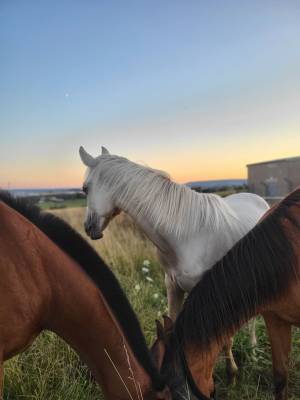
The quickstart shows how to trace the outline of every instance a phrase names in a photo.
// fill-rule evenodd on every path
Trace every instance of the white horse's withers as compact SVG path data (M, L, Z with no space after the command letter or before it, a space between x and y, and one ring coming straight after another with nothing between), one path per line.
M265 200L254 194L246 193L234 194L225 198L212 194L205 194L197 193L186 186L173 182L166 173L134 163L123 157L112 155L103 147L101 155L95 158L90 155L81 147L80 152L81 159L88 168L83 188L87 195L87 212L85 227L87 234L94 239L102 238L102 233L112 217L120 211L124 211L134 219L149 238L157 246L160 259L165 271L165 280L167 289L169 313L172 319L175 319L182 305L184 292L189 292L201 278L202 274L224 256L229 249L252 228L269 208ZM251 335L252 345L256 341L254 329Z

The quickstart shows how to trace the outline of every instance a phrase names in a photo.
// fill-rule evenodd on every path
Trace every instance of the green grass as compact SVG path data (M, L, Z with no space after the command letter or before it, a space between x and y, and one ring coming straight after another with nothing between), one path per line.
M33 399L37 400L46 399L50 400L67 399L79 400L84 399L97 400L101 399L100 389L94 384L87 379L88 373L87 369L80 364L77 355L60 339L54 334L49 332L45 332L36 340L29 350L17 356L5 364L4 395L4 399Z
M79 362L78 358L67 345L53 334L47 332L40 336L29 350L7 362L5 366L5 386L4 399L65 400L98 400L102 398L98 387L87 379L87 371ZM121 215L106 229L103 240L91 243L111 267L119 279L128 296L131 303L137 313L149 344L154 340L155 331L154 320L162 315L167 310L166 293L163 280L163 274L156 257L156 252L153 246L136 228L130 219ZM272 374L270 346L266 337L263 321L259 319L257 325L258 344L255 359L251 356L247 328L242 329L235 338L234 351L236 359L240 367L240 371L237 383L234 387L227 387L224 360L221 356L215 372L219 399L242 400L267 400L272 399ZM290 400L300 399L300 356L299 352L300 338L299 332L295 330L293 337L293 351L291 359L290 380ZM70 223L84 235L83 228L84 208L56 210L54 212ZM144 260L149 260L149 274L142 271ZM153 282L146 280L147 275Z
M54 209L73 208L81 207L85 207L86 205L86 199L84 198L77 198L73 199L69 199L65 200L62 202L44 201L39 204L40 208L45 209L43 210Z

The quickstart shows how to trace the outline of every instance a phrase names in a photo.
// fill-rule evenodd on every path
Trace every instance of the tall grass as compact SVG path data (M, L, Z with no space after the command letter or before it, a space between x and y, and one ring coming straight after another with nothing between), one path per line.
M5 368L5 384L4 399L65 400L101 400L101 392L97 386L89 380L86 368L80 365L77 355L61 340L52 333L46 332L39 337L30 349L6 363ZM121 283L129 299L139 318L149 344L154 340L155 331L154 326L154 320L162 315L167 310L166 293L163 280L163 274L158 262L155 248L134 225L130 218L119 215L110 225L105 232L102 241L89 241L111 267ZM242 329L235 338L234 350L236 358L241 367L238 381L235 387L228 387L226 383L224 361L221 356L215 372L219 399L244 400L256 399L263 400L272 399L272 374L270 346L266 337L263 321L259 319L257 328L258 340L255 359L251 356L247 328ZM297 349L300 343L300 334L295 331L293 337L293 353L291 359L290 382L290 398L294 400L300 399L300 355ZM52 211L67 221L86 238L83 228L84 208L58 210Z

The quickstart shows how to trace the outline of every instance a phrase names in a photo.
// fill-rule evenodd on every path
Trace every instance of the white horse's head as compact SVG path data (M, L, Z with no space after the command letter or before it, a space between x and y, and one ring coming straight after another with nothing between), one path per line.
M101 161L105 157L109 157L110 154L106 148L102 146L102 154L95 158L85 151L85 150L81 145L79 152L82 161L87 167L86 179L84 181L82 189L85 193L87 197L87 211L84 225L86 233L94 240L102 238L104 230L112 218L120 212L115 205L107 187L100 182L101 166Z

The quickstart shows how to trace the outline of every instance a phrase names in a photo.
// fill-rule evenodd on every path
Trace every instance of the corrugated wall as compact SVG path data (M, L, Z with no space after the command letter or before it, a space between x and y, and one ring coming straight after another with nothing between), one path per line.
M300 185L300 159L293 160L286 160L253 165L248 165L248 183L250 191L264 197L283 197Z

